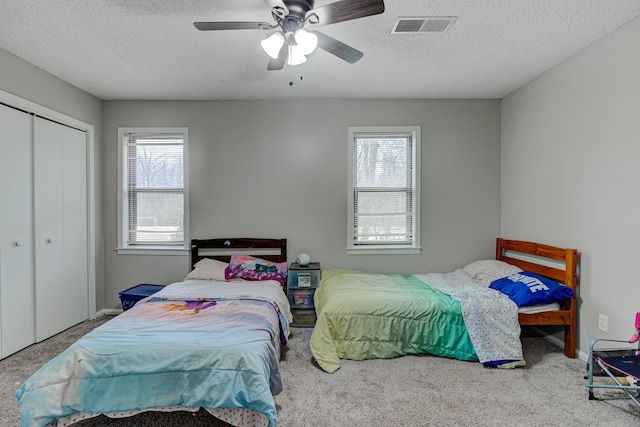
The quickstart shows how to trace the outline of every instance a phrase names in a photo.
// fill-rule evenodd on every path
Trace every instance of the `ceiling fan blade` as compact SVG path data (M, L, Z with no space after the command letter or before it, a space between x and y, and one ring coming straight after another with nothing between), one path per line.
M365 17L383 13L385 9L384 0L342 0L310 10L306 13L305 19L309 19L309 23L317 25L326 25Z
M287 59L288 53L288 44L284 43L281 49L277 58L271 58L267 66L267 70L279 70L283 69Z
M275 27L274 25L264 22L249 22L238 21L234 22L194 22L194 26L199 30L203 31L222 30L256 29L271 29Z
M362 58L364 54L360 51L333 38L323 33L313 30L315 31L310 31L318 37L318 47L352 64L356 62Z

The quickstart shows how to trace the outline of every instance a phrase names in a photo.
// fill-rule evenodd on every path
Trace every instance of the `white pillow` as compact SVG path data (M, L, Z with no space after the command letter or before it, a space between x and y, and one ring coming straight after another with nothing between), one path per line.
M522 271L520 268L502 261L496 260L478 260L464 266L463 270L475 280L488 287L493 281Z
M213 280L220 281L226 281L225 274L225 270L229 263L227 263L213 259L206 258L199 261L194 265L194 269L187 275L187 279Z

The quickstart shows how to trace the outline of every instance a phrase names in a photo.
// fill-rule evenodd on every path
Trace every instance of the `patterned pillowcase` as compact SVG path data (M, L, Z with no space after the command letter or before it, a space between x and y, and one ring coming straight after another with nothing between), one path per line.
M285 285L288 271L286 262L277 263L247 255L233 254L228 266L225 270L225 277L227 280L235 278L240 278L252 281L277 280L283 286Z
M213 259L206 258L199 261L194 265L194 269L190 272L188 274L186 278L189 279L209 280L222 281L226 281L225 274L225 269L227 268L228 264L224 262Z

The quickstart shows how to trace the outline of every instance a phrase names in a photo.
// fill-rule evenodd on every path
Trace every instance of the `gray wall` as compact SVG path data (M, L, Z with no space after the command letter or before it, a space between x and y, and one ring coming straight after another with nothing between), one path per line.
M502 103L502 151L501 170L502 236L527 239L577 248L581 254L580 275L579 348L587 353L589 342L596 337L627 339L634 331L635 312L640 311L640 284L633 268L640 257L640 247L637 240L640 234L638 186L640 181L640 53L640 19L636 19L609 36L592 45L505 98ZM598 317L600 313L608 316L608 334L598 330Z
M292 261L299 252L307 252L325 268L346 268L385 272L414 273L429 271L450 271L472 260L494 257L494 241L500 229L500 100L276 100L272 101L231 101L171 102L105 101L104 156L105 308L118 308L118 291L138 283L167 283L183 279L188 271L188 258L176 256L115 255L117 218L116 196L117 170L117 127L122 126L187 126L189 130L190 229L192 238L231 237L284 237L288 239L289 257ZM421 241L423 249L421 255L346 255L347 211L347 126L379 126L383 125L417 125L422 127L422 212Z
M96 178L94 192L96 200L95 236L96 268L96 306L99 311L104 306L103 281L102 201L102 180L101 161L103 104L101 100L61 80L4 50L0 48L0 90L56 111L94 126L95 166L95 174Z

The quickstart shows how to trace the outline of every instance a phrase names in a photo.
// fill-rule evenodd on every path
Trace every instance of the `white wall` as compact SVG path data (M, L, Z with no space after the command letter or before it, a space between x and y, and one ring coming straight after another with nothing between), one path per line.
M137 283L167 283L185 278L189 263L187 257L115 255L116 237L117 127L122 126L187 126L189 130L190 198L191 238L235 237L284 237L288 239L289 259L293 260L298 253L307 252L325 268L346 268L405 273L451 270L477 258L494 258L494 242L500 227L500 102L496 100L276 100L272 101L216 101L170 102L105 101L104 124L105 288L105 308L119 307L118 292ZM422 254L395 256L347 256L347 126L378 126L382 125L417 125L422 127Z
M581 255L579 289L579 348L587 353L589 342L596 337L627 339L634 331L635 312L640 311L640 287L635 270L640 254L639 186L640 132L640 19L636 19L600 41L590 46L505 98L502 103L501 193L503 237L524 239L577 248ZM598 316L601 312L608 317L608 334L598 330Z
M95 170L95 183L93 190L95 197L95 216L94 221L96 269L95 273L96 287L96 306L98 310L104 305L103 292L103 261L102 220L102 202L101 157L103 105L101 100L81 90L4 50L0 48L0 90L94 126Z

